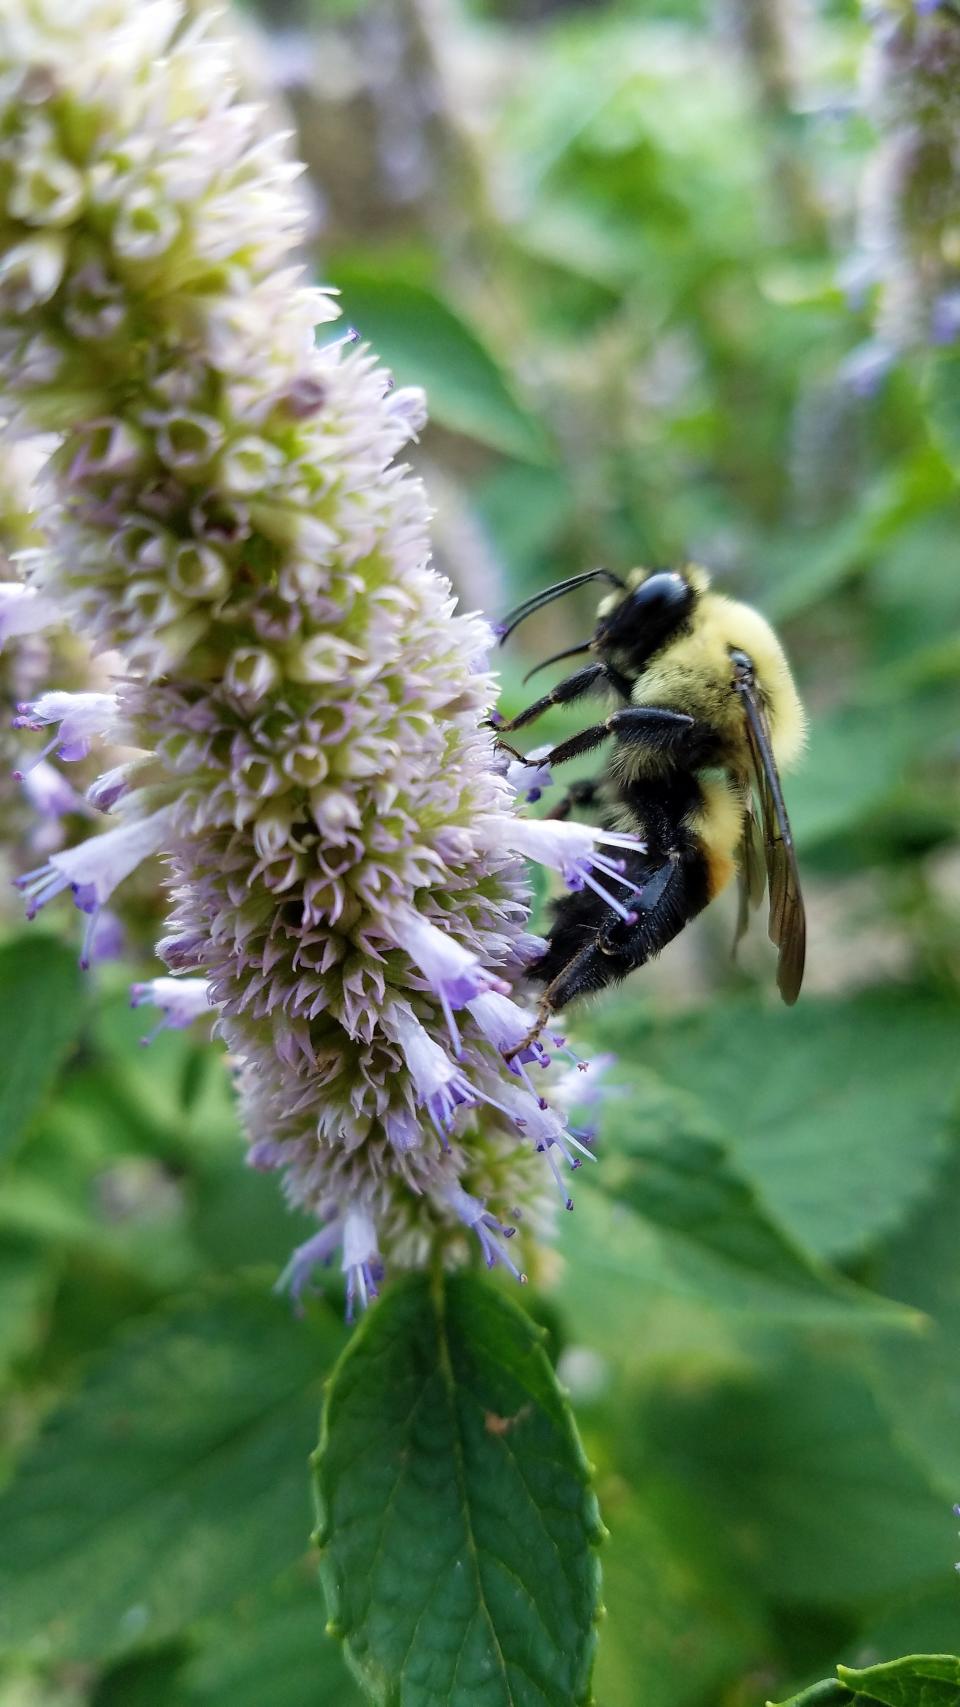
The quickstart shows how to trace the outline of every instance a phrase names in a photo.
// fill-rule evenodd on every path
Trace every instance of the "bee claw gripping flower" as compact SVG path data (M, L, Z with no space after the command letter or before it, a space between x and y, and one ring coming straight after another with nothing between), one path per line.
M563 1083L540 1042L507 1064L530 1019L510 995L528 957L527 851L579 882L617 882L619 869L585 829L568 850L550 830L518 831L517 798L482 727L495 693L484 661L490 633L477 617L456 615L448 586L429 566L424 492L396 455L423 422L420 395L400 390L354 338L316 339L336 306L284 263L302 230L288 162L230 90L228 53L168 0L8 0L0 19L0 378L13 431L59 435L45 478L55 497L47 549L31 567L33 616L53 611L123 661L114 706L49 695L21 713L25 728L58 720L64 757L113 719L143 755L118 785L115 771L90 795L117 823L24 880L32 911L66 888L93 913L141 856L160 850L172 867L172 914L161 949L172 976L134 990L178 1026L210 1006L234 1059L253 1166L280 1170L289 1200L315 1213L321 1230L293 1256L286 1279L297 1298L338 1251L351 1308L375 1294L382 1265L462 1260L470 1249L520 1275L508 1241L521 1204L524 1242L548 1225L558 1157L580 1161L565 1124Z

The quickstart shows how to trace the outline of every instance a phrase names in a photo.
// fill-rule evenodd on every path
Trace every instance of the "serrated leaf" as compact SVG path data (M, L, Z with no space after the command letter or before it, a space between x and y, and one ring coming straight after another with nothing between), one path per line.
M52 1084L66 1052L78 1034L84 1014L85 998L83 979L73 953L52 938L37 934L14 939L0 947L0 1059L4 1064L0 1084L0 1154L7 1154L15 1147Z
M628 1060L641 1060L675 1090L682 1088L695 1098L707 1127L723 1136L740 1171L793 1239L820 1258L854 1253L895 1228L927 1190L946 1154L958 1079L956 1048L958 1004L901 989L860 994L845 1001L805 999L792 1010L734 998L654 1025L638 1004L611 1003L586 1021L591 1039Z
M588 1700L598 1586L596 1506L570 1412L529 1317L486 1282L464 1275L411 1278L389 1290L347 1349L330 1385L317 1471L323 1577L333 1623L346 1640L348 1656L375 1702L385 1707L571 1707Z
M883 1703L885 1707L956 1707L960 1696L960 1659L947 1655L912 1656L858 1670L838 1666L838 1676L858 1702L865 1697Z
M231 1603L241 1592L262 1586L304 1552L307 1532L307 1457L315 1430L322 1380L343 1338L340 1324L324 1313L311 1323L293 1321L286 1304L239 1285L208 1301L188 1303L135 1324L92 1369L83 1385L50 1419L0 1504L0 1531L7 1538L0 1562L0 1642L44 1656L110 1657L138 1642L159 1643L205 1612Z
M399 385L415 384L425 388L431 420L514 457L539 462L546 458L547 446L539 421L520 406L499 366L476 334L454 310L430 289L390 273L338 261L333 268L334 282L341 290L344 314L389 367Z
M557 1285L557 1296L571 1329L579 1341L628 1364L644 1348L634 1344L624 1309L613 1304L646 1294L648 1303L666 1297L708 1310L715 1321L721 1312L728 1320L884 1333L894 1329L897 1346L916 1331L917 1315L864 1290L848 1286L782 1248L778 1258L793 1267L787 1284L741 1262L729 1261L685 1233L675 1234L636 1213L614 1197L584 1182L577 1186L574 1210L561 1229L565 1266Z
M956 1707L960 1697L960 1660L950 1655L914 1655L861 1669L838 1666L838 1681L827 1680L782 1703L779 1707Z
M604 1124L606 1144L595 1179L602 1190L658 1230L662 1240L665 1279L670 1270L701 1282L704 1299L716 1306L753 1310L773 1317L854 1320L909 1324L909 1314L840 1279L798 1245L778 1222L709 1125L697 1098L636 1067L611 1092Z

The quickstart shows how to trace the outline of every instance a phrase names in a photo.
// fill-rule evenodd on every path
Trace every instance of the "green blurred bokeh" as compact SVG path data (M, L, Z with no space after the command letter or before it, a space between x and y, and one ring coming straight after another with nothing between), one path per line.
M426 385L432 420L415 455L437 509L436 556L467 604L497 616L519 597L585 567L696 558L779 624L812 716L809 753L788 787L811 921L808 985L795 1012L779 1009L763 932L731 963L732 905L720 902L652 967L580 1019L585 1044L618 1055L595 1171L561 1230L555 1288L536 1301L578 1409L608 1526L598 1707L758 1707L848 1662L960 1648L954 1499L960 1497L960 1149L958 1129L960 470L952 357L906 357L870 397L850 383L850 358L871 336L871 301L852 305L841 287L864 164L876 143L856 101L866 27L854 5L624 4L430 0L267 2L246 14L250 77L292 110L315 197L317 275L341 288L345 314L405 382ZM36 1076L4 1092L1 1353L10 1394L1 1449L11 1469L51 1414L66 1458L106 1450L97 1419L133 1405L144 1366L170 1367L186 1417L182 1463L132 1469L126 1507L65 1514L0 1678L3 1707L345 1707L356 1698L316 1608L303 1471L322 1367L343 1338L336 1299L265 1333L263 1297L299 1231L270 1180L245 1173L225 1076L212 1045L170 1034L142 1053L118 982L78 996L67 951L26 957L15 939L4 950L0 1045L6 1057L34 1010L61 1014L57 1035L36 1026ZM506 706L519 706L523 669L589 630L587 597L555 605L522 630L504 658ZM252 1529L264 1478L279 1489L268 1545ZM577 725L571 715L544 721L538 742ZM218 1377L203 1372L222 1319ZM222 1401L218 1427L190 1425ZM222 1497L203 1507L207 1472ZM82 1613L71 1590L94 1584Z

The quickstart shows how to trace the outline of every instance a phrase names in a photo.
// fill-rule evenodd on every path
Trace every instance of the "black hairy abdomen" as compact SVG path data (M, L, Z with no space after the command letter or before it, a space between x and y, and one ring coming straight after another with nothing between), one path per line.
M624 784L614 790L621 807L627 809L636 834L647 842L646 850L604 849L606 853L624 861L623 875L639 894L601 873L598 880L637 918L632 922L623 921L609 903L588 887L560 898L553 905L547 951L529 968L529 977L547 985L560 978L575 956L582 956L568 990L558 989L558 1008L577 996L619 981L660 952L706 905L709 898L709 864L701 840L688 821L702 806L703 797L695 777L686 772L675 772L664 778ZM623 829L621 815L606 814L607 826ZM592 942L593 952L584 955Z

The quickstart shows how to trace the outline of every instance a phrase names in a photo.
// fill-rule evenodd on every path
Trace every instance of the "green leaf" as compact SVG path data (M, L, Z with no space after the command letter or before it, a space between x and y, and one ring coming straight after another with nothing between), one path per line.
M344 313L392 370L399 385L416 384L425 388L430 416L437 423L521 460L543 462L549 451L541 425L516 399L502 371L478 337L460 316L430 289L384 271L336 261L333 281L342 291Z
M928 1314L931 1329L911 1343L900 1346L898 1356L882 1346L871 1347L871 1360L878 1396L903 1438L942 1488L945 1505L955 1499L960 1488L960 1369L957 1356L957 1339L960 1332L960 1245L956 1236L960 1209L960 1153L955 1149L930 1198L917 1206L914 1216L889 1248L881 1275L884 1284ZM954 1584L957 1628L942 1633L937 1645L946 1637L950 1646L960 1639L960 1592ZM909 1646L920 1645L911 1637Z
M313 1564L291 1576L287 1573L262 1594L246 1596L225 1615L201 1621L172 1647L136 1652L102 1673L89 1707L360 1707L361 1695L347 1672L341 1646L325 1632L322 1595ZM0 1686L0 1700L7 1706Z
M950 1655L913 1655L908 1657L856 1670L840 1665L838 1669L839 1683L831 1680L811 1687L780 1707L856 1707L956 1707L960 1697L960 1660Z
M885 1707L956 1707L960 1696L960 1659L947 1655L912 1656L858 1670L840 1665L837 1674L858 1701L865 1696L883 1703Z
M932 437L954 470L960 469L960 358L954 353L938 352L928 368L928 417Z
M787 792L790 814L801 850L813 848L865 822L890 803L912 768L925 762L932 747L943 738L943 712L939 704L901 697L890 704L889 683L884 691L886 697L870 695L814 721L808 751L799 770L789 777Z
M574 1211L562 1227L563 1268L551 1291L561 1309L572 1338L612 1360L620 1371L646 1363L652 1347L634 1333L637 1313L650 1314L692 1342L697 1356L710 1368L718 1355L723 1362L744 1335L765 1326L817 1328L832 1333L857 1332L891 1340L891 1348L913 1343L920 1330L918 1314L869 1291L845 1283L798 1256L792 1284L770 1283L762 1273L722 1259L685 1236L676 1237L627 1208L611 1196L585 1183L578 1185ZM657 1331L654 1344L664 1354L663 1336Z
M912 1594L899 1596L867 1620L847 1658L860 1663L867 1658L885 1653L935 1653L942 1649L956 1648L960 1642L960 1592L955 1571L944 1575L936 1584Z
M825 1680L780 1704L768 1703L768 1707L850 1707L852 1698L847 1690L835 1680ZM870 1707L870 1703L862 1703L860 1707Z
M908 1325L910 1315L841 1280L801 1248L778 1223L717 1136L711 1132L698 1099L635 1066L626 1082L612 1089L604 1124L605 1150L595 1177L600 1188L660 1231L662 1241L664 1276L672 1272L700 1285L704 1299L715 1306L749 1309L769 1316L801 1319L808 1316L849 1324L862 1312L866 1325L873 1315L890 1324Z
M412 1277L392 1289L366 1320L345 1354L330 1385L317 1467L322 1573L333 1624L346 1641L349 1658L375 1701L383 1707L571 1707L588 1700L596 1614L598 1515L572 1418L531 1321L518 1307L477 1277Z
M147 1283L168 1292L194 1277L202 1266L188 1227L190 1200L184 1182L144 1152L143 1125L134 1112L125 1124L122 1120L123 1101L115 1104L106 1074L71 1071L60 1095L52 1098L32 1129L30 1142L17 1157L0 1193L0 1229L41 1242L47 1249L79 1252L136 1269Z
M83 979L73 953L52 938L37 934L12 940L0 947L0 1059L4 1063L0 1084L0 1156L13 1150L45 1097L70 1046L79 1032L85 1008Z
M91 1371L80 1391L52 1416L0 1505L0 1531L8 1539L0 1563L0 1641L49 1657L109 1657L138 1642L159 1643L200 1615L266 1583L305 1551L307 1526L307 1462L323 1381L343 1336L332 1316L296 1323L285 1304L239 1285L208 1301L192 1302L142 1321L126 1331Z
M575 1401L589 1396L595 1383L601 1393L635 1379L657 1378L663 1359L684 1361L704 1381L741 1365L744 1340L763 1328L782 1322L777 1305L768 1313L761 1298L755 1308L735 1309L707 1297L705 1279L674 1261L668 1243L657 1229L595 1188L578 1184L574 1212L565 1218L561 1228L561 1261L550 1281L549 1301L561 1321L564 1351L572 1346L575 1360L585 1353L588 1373L586 1395L578 1393L576 1373L572 1379ZM802 1325L818 1325L816 1315L803 1313Z
M741 1174L793 1240L817 1256L830 1258L856 1252L895 1229L929 1188L946 1155L957 1084L957 1004L903 989L860 994L845 1001L804 999L793 1009L762 1005L754 999L728 1000L697 1012L655 1023L638 1003L612 1002L587 1021L592 1041L630 1060L640 1060L675 1090L684 1089L696 1100L705 1129L722 1135Z
M362 1696L345 1668L342 1648L325 1630L322 1595L313 1570L277 1584L269 1593L245 1600L227 1616L205 1624L198 1650L183 1672L180 1691L170 1702L168 1707L359 1707Z
M719 1547L708 1519L680 1489L663 1487L653 1475L645 1475L640 1486L631 1489L613 1468L607 1485L599 1483L611 1537L604 1549L603 1594L606 1613L597 1659L596 1693L603 1707L690 1707L691 1702L718 1702L726 1679L747 1668L770 1644L761 1616L759 1598L746 1593Z
M0 1252L0 1374L5 1373L11 1362L32 1344L41 1310L54 1285L54 1272L49 1253L33 1242L5 1237Z
M903 1443L880 1406L851 1349L842 1345L810 1349L793 1342L768 1359L708 1386L690 1381L682 1367L650 1397L635 1420L635 1432L653 1462L670 1469L701 1503L734 1551L740 1568L769 1599L812 1607L873 1609L879 1601L924 1589L952 1575L956 1545L947 1502Z
M136 1654L122 1661L99 1678L88 1707L177 1707L185 1701L182 1692L182 1673L185 1657L184 1649L179 1644Z

